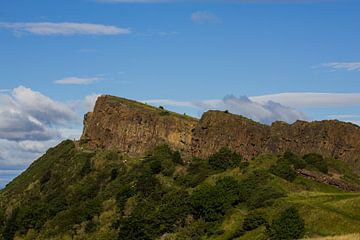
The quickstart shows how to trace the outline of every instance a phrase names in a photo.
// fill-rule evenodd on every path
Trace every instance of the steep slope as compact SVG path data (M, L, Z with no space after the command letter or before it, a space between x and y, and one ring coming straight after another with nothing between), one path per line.
M322 236L348 234L356 232L360 223L360 213L357 207L360 203L360 193L349 193L341 189L298 176L290 181L274 175L272 169L283 157L268 155L255 158L248 165L237 155L227 150L220 151L208 159L198 159L185 164L178 154L166 146L159 146L151 151L143 158L130 158L113 151L99 149L93 152L78 149L72 141L65 141L49 151L22 174L0 192L0 239L35 239L39 240L60 239L88 240L107 239L124 239L128 240L149 239L216 239L220 240L235 239L262 239L268 235L266 228L270 229L275 219L285 210L291 207L296 209L305 223L304 232L306 236ZM334 159L326 159L330 171L344 176L343 181L359 185L359 177L341 162ZM331 166L340 166L341 171Z
M183 239L263 239L267 237L274 239L285 239L282 234L293 234L281 231L281 225L290 221L299 231L293 238L350 234L357 232L360 224L360 175L354 170L359 170L358 158L360 130L356 125L335 121L283 123L278 122L270 126L260 124L243 117L220 111L209 111L199 120L129 100L110 96L102 96L97 101L94 112L86 114L84 132L80 141L65 141L48 151L24 172L0 191L0 239L30 239L34 240L63 239L85 240L98 239L160 239L164 240Z
M94 111L86 115L84 122L84 132L81 138L82 142L93 148L117 149L133 156L138 156L145 153L147 149L162 144L167 144L174 150L178 150L186 157L190 156L207 157L226 145L249 160L253 157L268 153L281 154L288 150L295 152L302 155L309 153L317 153L329 157L338 158L345 161L360 172L360 127L353 124L336 121L326 121L310 122L298 121L293 124L287 124L283 122L276 122L269 126L258 123L244 117L220 111L209 111L203 114L199 121L190 117L181 115L126 99L109 96L100 96L97 102Z
M84 122L84 129L81 141L86 143L93 148L97 148L116 149L127 153L134 156L143 154L147 150L161 144L168 144L175 149L182 151L186 150L191 142L191 131L197 123L196 119L144 104L126 99L105 95L98 98L93 112L86 115Z

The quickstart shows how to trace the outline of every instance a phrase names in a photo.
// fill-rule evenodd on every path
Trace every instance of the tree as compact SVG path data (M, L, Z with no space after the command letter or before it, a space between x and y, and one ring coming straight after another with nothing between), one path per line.
M210 156L208 159L209 164L212 168L217 169L225 170L229 168L239 167L241 165L242 157L242 156L232 151L228 148L227 147L223 147L216 153Z
M328 171L328 168L326 163L324 159L321 155L313 153L312 153L305 155L303 158L307 164L313 167L319 171L325 173L325 175Z
M247 231L251 231L251 230L255 229L264 224L266 224L266 220L264 219L260 213L256 212L250 212L245 218L243 224L243 230Z
M282 212L278 218L274 220L267 230L267 233L270 239L276 239L276 240L280 239L284 240L291 239L298 239L304 236L305 230L304 221L299 214L297 209L294 207L290 207Z

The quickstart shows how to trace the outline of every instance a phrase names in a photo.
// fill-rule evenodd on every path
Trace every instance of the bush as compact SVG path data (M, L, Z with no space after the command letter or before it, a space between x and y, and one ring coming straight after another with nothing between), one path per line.
M274 200L280 197L284 197L284 193L273 187L268 184L269 178L269 174L264 171L255 171L252 175L240 182L239 187L239 191L240 201L245 202L250 209L254 209L266 206L271 205Z
M307 164L313 167L319 171L326 174L328 173L328 167L326 162L322 156L318 154L312 153L306 155L305 154L303 158Z
M294 207L290 207L282 212L278 218L274 220L267 230L267 233L270 239L277 239L275 240L282 239L286 240L289 239L298 239L302 237L303 237L305 231L304 222L304 221L299 214L297 209Z
M193 192L191 196L191 202L194 212L195 217L202 218L207 221L215 221L220 219L225 213L235 202L239 200L239 182L231 177L226 177L218 182L214 186L206 185L207 184L202 185Z
M209 166L208 162L202 159L198 158L193 158L193 159L189 164L187 168L187 174L183 175L177 177L176 180L179 184L184 186L187 187L195 187L203 181L209 176L213 174L213 173L217 171L213 169Z
M288 162L283 159L279 159L276 164L271 167L270 170L271 173L279 177L291 182L295 179L297 175L292 166Z
M271 186L258 186L257 188L253 189L252 193L248 199L246 199L246 203L249 208L251 209L255 209L267 206L271 206L275 200L276 199L282 197L284 197L284 193L281 191Z
M302 158L295 154L289 151L288 151L284 153L282 159L283 157L284 161L290 164L295 168L293 169L302 169L306 167L306 163Z
M242 226L243 230L248 231L250 231L257 228L262 225L267 223L265 219L264 219L260 213L256 212L250 212L245 218Z
M105 156L106 160L111 161L115 161L120 159L119 154L115 151L112 151L108 152Z
M182 160L179 152L174 152L166 145L162 145L157 147L147 156L145 161L145 165L148 164L152 173L153 174L157 174L162 173L166 176L171 176L175 170L175 166L178 164L182 164L183 162Z
M241 165L242 157L238 154L237 153L230 150L229 148L223 147L216 153L210 156L208 159L209 164L212 168L221 170L225 170L229 168L239 167Z

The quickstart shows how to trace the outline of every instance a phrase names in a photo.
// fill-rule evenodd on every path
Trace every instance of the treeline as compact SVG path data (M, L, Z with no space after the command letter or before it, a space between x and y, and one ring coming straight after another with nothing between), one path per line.
M96 153L80 152L66 142L41 160L51 162L52 168L41 174L33 190L29 191L10 213L0 212L2 239L11 240L16 236L23 236L27 239L34 239L38 236L43 239L51 239L61 235L80 236L90 239L156 239L162 237L166 239L200 239L205 236L219 235L223 233L222 222L227 213L233 208L241 206L247 210L243 223L238 226L232 237L236 238L261 226L265 228L265 234L271 239L293 239L302 237L304 233L304 222L295 207L289 206L271 220L261 215L258 209L269 207L279 198L286 196L286 192L270 183L274 174L291 182L296 176L294 171L298 168L314 168L323 172L328 171L321 156L312 154L300 157L288 152L284 154L270 170L249 170L247 162L238 154L226 148L221 149L206 160L194 158L189 164L183 160L178 152L174 152L167 146L159 146L141 161L128 163L123 156L115 151L107 151ZM225 171L230 171L235 168L244 173L241 177L220 175ZM209 177L219 175L213 181L209 181Z

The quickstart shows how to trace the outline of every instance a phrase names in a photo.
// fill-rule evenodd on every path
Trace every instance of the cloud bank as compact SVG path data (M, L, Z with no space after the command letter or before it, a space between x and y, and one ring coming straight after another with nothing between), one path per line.
M115 26L87 23L62 22L58 23L48 22L26 22L24 23L0 23L0 28L9 29L20 35L25 33L29 33L37 35L47 35L45 36L54 35L70 36L73 35L109 35L130 34L130 29L126 28L122 28Z
M1 92L0 95L0 187L4 185L29 165L34 160L44 153L47 149L58 144L61 140L79 138L82 131L81 121L83 113L92 109L98 96L97 94L86 96L84 100L75 101L67 103L56 101L38 92L24 86L20 86L12 90Z
M67 77L62 79L54 81L54 83L58 84L67 85L88 85L96 82L99 81L103 80L103 78L97 77Z
M323 67L332 69L333 70L337 70L354 71L360 71L360 62L334 62L330 63L326 63L322 64Z
M345 107L360 106L360 93L325 93L303 92L291 92L289 93L283 93L267 95L258 96L250 97L250 99L256 102L263 103L268 101L272 101L289 106L295 108L309 108L332 107Z
M300 119L304 120L307 119L306 115L294 109L272 101L268 101L263 103L260 103L253 101L247 97L244 96L240 97L231 96L227 96L221 100L209 100L188 102L184 101L166 100L147 100L143 102L154 104L158 104L170 106L185 107L196 108L202 111L213 110L227 110L232 113L242 115L251 119L255 121L260 122L266 124L270 124L275 121L283 121L291 123L295 121Z

